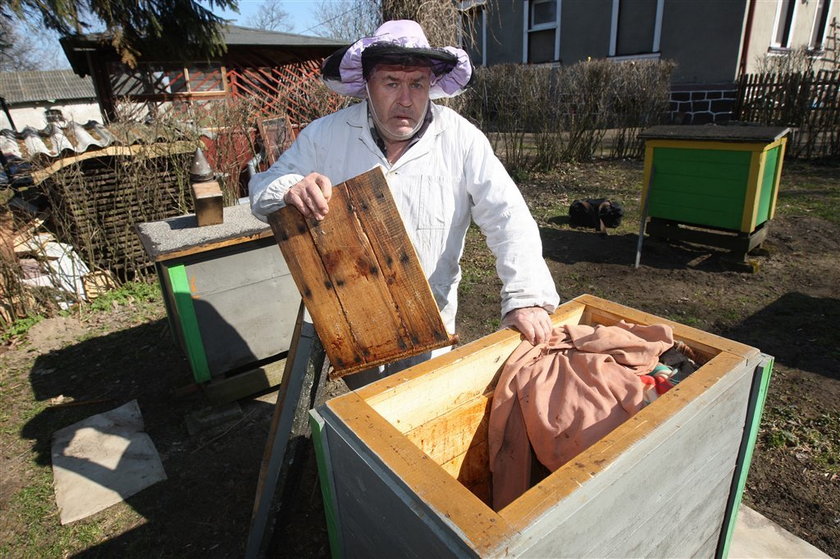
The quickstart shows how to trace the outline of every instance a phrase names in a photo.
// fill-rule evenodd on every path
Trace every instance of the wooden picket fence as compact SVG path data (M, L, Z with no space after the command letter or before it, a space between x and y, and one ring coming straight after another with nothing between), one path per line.
M792 157L809 159L840 156L840 70L822 70L817 72L751 74L743 75L739 82L738 96L733 114L738 121L792 127L788 148L788 154Z

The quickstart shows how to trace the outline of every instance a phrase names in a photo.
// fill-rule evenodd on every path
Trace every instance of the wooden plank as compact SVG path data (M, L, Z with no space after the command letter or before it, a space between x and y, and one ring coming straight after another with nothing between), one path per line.
M281 213L275 212L267 218L294 280L306 306L313 318L316 330L334 367L345 367L362 362L362 349L357 344L355 337L346 320L340 318L334 319L326 309L340 309L341 303L332 286L332 280L326 272L319 254L313 250L308 226L302 216L293 210Z
M446 463L464 455L472 445L479 443L487 438L487 425L489 421L489 410L492 399L492 392L475 398L448 412L405 433L405 436L436 462L440 464Z
M259 239L271 237L272 233L269 228L264 231L253 234L195 245L183 249L157 255L154 261L159 262L175 259L179 259L184 257L209 251L248 242Z
M337 496L335 482L335 475L331 453L328 442L326 423L315 408L309 411L310 419L310 428L312 435L312 440L316 454L319 484L323 501L324 510L328 532L329 544L332 557L345 557L341 535L341 518L337 506Z
M308 442L308 413L323 395L323 384L322 369L324 362L324 353L312 325L304 319L304 307L302 303L299 309L291 346L287 355L283 376L285 380L281 383L261 464L245 554L246 559L263 556L273 525L269 525L268 519L276 498L286 496L287 490L295 491L294 482L298 482ZM287 508L289 502L281 501L282 507ZM297 478L289 481L289 477Z
M381 170L377 168L334 187L328 216L323 220L305 219L294 207L285 207L271 214L268 219L332 364L336 368L331 376L338 377L452 344L456 341L447 334L432 294L405 230Z
M126 156L133 157L139 154L145 157L158 157L181 153L185 153L195 149L195 142L178 141L170 143L138 144L128 146L120 145L113 145L100 149L92 150L55 160L52 164L42 169L37 170L32 173L33 180L37 185L56 172L71 164L94 158L112 156Z
M573 300L587 305L584 321L588 323L597 323L611 325L621 320L638 324L666 324L672 327L675 338L683 341L705 357L710 358L722 351L745 356L752 356L757 355L759 350L753 347L685 325L590 295L584 293Z
M397 316L403 325L409 325L414 332L411 342L416 345L426 338L436 344L447 344L449 337L445 330L441 328L441 320L436 302L420 265L419 259L411 242L406 242L407 236L391 193L384 180L372 180L379 174L366 174L354 183L354 189L347 189L347 195L364 230L369 236L372 250L380 267L382 278L389 287L394 303Z
M371 362L384 356L387 361L397 360L391 356L406 354L412 349L406 327L396 312L397 302L390 292L378 260L373 252L368 232L361 227L361 212L351 205L347 188L335 188L330 203L330 212L327 219L313 224L311 230L314 246L321 259L327 279L323 282L323 289L333 291L339 300L339 309L324 307L316 292L322 288L321 284L308 284L314 296L307 300L307 307L318 325L317 315L325 320L343 319L352 333L362 356L361 366L369 368ZM349 360L335 362L337 369L353 369L344 366ZM353 183L353 190L365 182L361 178ZM290 212L297 213L296 209L290 208ZM434 313L440 315L435 306Z
M759 431L763 411L768 391L773 368L774 360L771 356L763 354L761 361L756 367L753 379L746 416L745 429L738 455L735 472L733 476L723 523L723 528L717 546L717 557L727 557L732 536L735 529L737 514L739 510L746 481Z
M223 379L214 379L203 386L205 393L210 401L215 404L228 403L281 384L285 367L285 358Z

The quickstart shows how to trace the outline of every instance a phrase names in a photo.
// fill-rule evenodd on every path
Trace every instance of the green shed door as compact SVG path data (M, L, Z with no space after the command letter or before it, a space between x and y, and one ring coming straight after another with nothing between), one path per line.
M691 224L740 231L745 198L749 179L751 152L747 151L666 147L658 147L653 149L653 163L655 174L649 205L649 216Z

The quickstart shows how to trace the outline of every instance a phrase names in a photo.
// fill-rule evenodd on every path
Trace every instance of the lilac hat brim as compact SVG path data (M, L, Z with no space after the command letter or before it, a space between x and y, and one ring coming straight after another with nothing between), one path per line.
M473 74L472 65L468 55L464 50L453 47L434 48L430 47L420 26L415 22L407 20L385 22L372 37L363 38L329 56L322 65L322 76L326 85L339 94L359 98L366 98L366 92L363 65L366 49L374 45L381 47L373 50L414 56L428 59L434 68L445 70L439 75L433 75L429 98L435 99L455 96L463 92L469 84Z

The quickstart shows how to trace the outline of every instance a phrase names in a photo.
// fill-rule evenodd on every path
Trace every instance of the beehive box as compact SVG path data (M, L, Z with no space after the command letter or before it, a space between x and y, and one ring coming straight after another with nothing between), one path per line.
M333 555L428 557L468 556L663 557L711 557L725 552L748 465L773 360L760 350L585 294L561 306L553 316L554 324L575 323L610 325L622 320L639 324L670 324L676 338L686 343L707 362L681 383L496 513L487 503L490 484L487 443L487 425L494 387L506 359L521 340L517 332L499 331L406 371L337 398L312 411L312 422Z
M645 140L644 185L643 198L648 198L648 215L654 219L663 219L685 224L747 234L751 234L774 216L787 138L788 127L728 126L655 126L641 132L639 137Z

